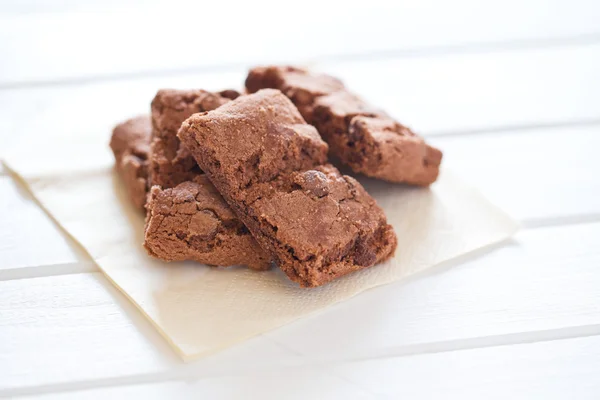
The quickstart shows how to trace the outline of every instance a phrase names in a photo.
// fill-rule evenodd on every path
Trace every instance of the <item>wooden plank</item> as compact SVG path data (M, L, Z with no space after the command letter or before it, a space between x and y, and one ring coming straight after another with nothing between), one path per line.
M73 383L85 385L92 381L105 382L109 380L127 379L134 375L157 376L157 374L208 373L213 370L225 370L228 365L257 366L298 357L289 351L266 339L256 338L239 347L219 354L219 358L210 357L197 364L185 366L173 352L150 324L100 273L85 273L0 282L0 378L0 397L15 395L34 388L60 388Z
M79 266L74 270L89 270L95 267L88 263L78 263L87 259L77 245L65 237L62 233L32 198L9 175L0 176L0 236L0 280L40 274L39 266L43 266L44 270L43 274L72 271L71 265Z
M600 224L584 224L567 227L544 228L523 232L510 244L484 256L472 258L451 270L448 266L404 284L395 284L373 290L316 315L239 345L227 351L188 365L181 365L147 322L98 274L80 274L0 282L0 357L3 361L0 376L0 396L32 393L37 391L95 387L101 385L152 382L166 379L245 374L248 370L263 371L280 367L383 356L404 355L600 334L600 295L597 290L600 280L598 272Z
M588 399L597 399L600 394L600 382L597 378L600 367L600 336L586 338L491 348L373 361L344 365L330 370L332 374L351 382L375 395L403 398L517 399L563 399L567 398Z
M547 126L589 121L600 122L600 80L597 75L600 68L600 44L559 48L526 50L495 53L443 55L432 57L399 58L384 60L320 64L321 69L343 79L350 88L384 109L417 131L427 135L438 135L483 132L493 130L535 126Z
M490 199L510 214L528 226L568 223L600 219L600 182L598 175L600 160L593 152L600 147L600 124L591 126L548 128L440 138L434 138L433 143L445 151L444 165L476 186Z
M234 376L214 377L198 380L188 380L184 382L175 382L92 389L70 392L61 392L44 395L32 395L21 398L30 400L37 399L44 400L67 399L103 399L145 399L150 400L167 399L197 399L201 398L216 399L280 399L348 399L352 400L367 399L374 399L369 393L354 384L332 375L322 368L312 368L298 369L294 368L276 372L257 374L250 369L243 375Z
M478 51L500 42L523 41L534 44L549 39L569 37L586 40L599 34L597 22L600 17L600 8L594 0L530 0L524 1L514 0L484 4L476 0L460 0L449 3L430 0L415 2L386 2L377 0L368 5L346 3L341 10L339 4L310 1L283 14L272 2L196 3L173 1L167 9L159 3L141 4L134 2L122 9L115 1L101 7L78 6L71 12L30 12L37 4L10 5L0 17L0 54L4 55L0 75L0 85L8 85L148 73L196 68L219 68L226 65L264 62L303 61L373 53L437 51L467 45ZM54 10L62 11L69 7L59 4ZM295 23L290 24L289 13L293 13ZM51 11L53 7L43 6L39 10Z
M305 399L309 398L332 399L388 399L405 397L412 399L448 398L455 399L563 399L567 398L596 399L600 393L600 382L597 378L597 373L600 368L600 336L549 342L508 346L396 358L380 359L330 366L290 368L277 371L258 373L247 370L243 376L210 377L205 379L103 388L28 396L22 400L119 399L189 399L206 398L223 400L245 398L251 393L253 398L270 399Z

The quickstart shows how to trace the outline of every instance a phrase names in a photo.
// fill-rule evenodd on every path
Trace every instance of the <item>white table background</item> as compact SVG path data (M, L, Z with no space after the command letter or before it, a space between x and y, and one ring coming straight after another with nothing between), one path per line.
M0 1L0 154L19 140L35 144L35 137L51 131L80 136L91 130L109 131L118 120L147 111L154 92L161 87L201 87L212 89L241 85L248 66L258 63L291 62L314 66L344 79L348 86L412 126L445 152L444 166L454 170L523 224L523 230L510 242L405 282L375 289L323 312L192 364L183 364L151 326L5 172L0 169L0 396L34 399L340 398L581 399L600 399L600 95L600 3L596 0L560 0L339 2L184 2L126 1Z

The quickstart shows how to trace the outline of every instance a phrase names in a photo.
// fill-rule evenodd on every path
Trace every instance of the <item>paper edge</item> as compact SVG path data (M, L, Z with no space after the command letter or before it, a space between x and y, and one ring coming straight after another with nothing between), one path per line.
M19 174L16 170L12 168L6 160L2 160L2 164L7 169L8 175L24 188L37 205L60 231L76 244L79 250L92 262L114 287L130 301L135 307L144 316L166 341L185 362L188 357L178 345L172 341L163 329L155 323L154 319L144 311L140 304L131 297L127 293L122 287L115 282L112 278L91 255L87 249L65 228L58 221L54 216L42 203L35 194L23 176Z

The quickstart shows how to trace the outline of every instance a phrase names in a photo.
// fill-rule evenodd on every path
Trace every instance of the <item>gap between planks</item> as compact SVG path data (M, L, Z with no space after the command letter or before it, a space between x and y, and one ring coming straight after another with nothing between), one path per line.
M543 129L553 129L587 127L598 125L600 129L600 118L591 118L593 119L570 120L561 120L542 123L526 124L521 124L475 128L476 129L448 130L449 131L439 130L430 131L422 135L426 138L447 138L468 136L488 134L494 134L511 133L515 131L531 131Z
M522 51L538 49L548 49L572 46L582 46L600 43L600 32L594 33L560 37L523 39L519 40L495 41L480 43L470 43L450 45L429 46L350 54L338 54L314 57L307 60L296 60L297 64L338 63L345 63L369 60L370 61L418 57L436 57L452 55L498 53L512 51ZM130 80L189 74L225 72L248 68L257 62L250 62L218 64L192 67L139 71L134 73L102 74L83 77L9 82L0 82L0 91L7 90L39 88L63 86L73 86L90 83ZM275 59L269 64L278 64Z
M0 271L0 282L5 281L21 279L39 278L64 275L100 272L99 268L94 261L81 261L79 262L65 263L55 264L39 265L28 267L20 267L9 269L4 269Z

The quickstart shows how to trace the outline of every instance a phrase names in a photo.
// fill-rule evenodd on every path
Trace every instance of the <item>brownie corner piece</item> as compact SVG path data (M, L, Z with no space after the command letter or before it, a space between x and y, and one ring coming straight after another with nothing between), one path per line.
M225 90L219 93L215 93L200 89L159 89L151 103L152 118L153 125L156 129L154 136L162 136L166 135L171 136L173 132L177 132L182 122L193 113L206 111L214 109L229 101L229 97L221 95L221 93L238 93L235 91Z
M442 154L438 149L427 144L424 139L393 119L382 110L373 107L359 97L347 91L341 91L328 95L319 97L315 102L312 122L330 146L331 152L355 172L371 177L395 183L408 183L413 185L426 186L434 182L438 177Z
M250 70L245 82L245 86L250 93L254 93L261 89L267 88L271 88L280 90L293 102L307 122L311 124L313 105L315 99L321 96L330 94L342 90L344 87L343 83L338 79L329 75L312 72L303 68L291 66L262 66L253 68Z
M291 101L278 90L264 89L252 94L244 95L208 113L196 114L186 120L177 135L194 156L202 169L208 173L210 178L224 196L235 196L238 191L256 182L264 182L275 178L282 172L308 168L324 163L327 158L328 147L313 126L307 124Z
M151 256L167 261L178 261L191 260L210 265L224 266L245 265L254 270L265 270L270 268L270 259L258 245L246 228L236 217L216 190L204 175L199 175L192 181L184 182L173 188L163 189L155 185L151 188L147 205L147 216L144 234L144 246Z
M141 115L136 117L129 119L117 125L113 130L110 142L110 147L114 154L116 169L124 184L131 200L134 206L142 210L146 202L146 196L148 188L148 170L149 146L151 131L151 123L149 115Z
M183 121L194 113L212 110L224 104L239 95L238 91L226 90L218 93L214 93L198 89L183 90L175 89L161 89L156 94L151 103L152 129L152 135L149 161L150 165L149 177L151 185L158 185L164 188L171 188L185 181L191 180L201 172L195 161L186 148L182 145L177 137L177 133Z
M426 143L424 139L414 133L408 128L389 118L360 116L356 116L350 121L347 148L351 148L352 152L341 150L342 157L353 170L368 176L392 182L407 182L414 185L428 186L437 180L443 152Z
M287 96L297 94L301 91L316 96L332 93L344 89L342 81L329 75L309 71L308 69L289 65L277 66L274 65L270 66L261 66L255 67L250 70L245 82L246 87L251 94L261 89L268 88L279 89Z
M386 260L392 256L398 242L392 226L388 224L384 213L375 201L355 179L341 174L336 168L330 165L323 165L310 170L295 172L281 178L290 183L265 194L255 201L250 208L250 215L254 220L253 224L262 232L267 232L279 266L291 279L304 287L313 287L320 286L349 273L373 266Z

